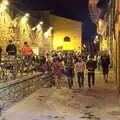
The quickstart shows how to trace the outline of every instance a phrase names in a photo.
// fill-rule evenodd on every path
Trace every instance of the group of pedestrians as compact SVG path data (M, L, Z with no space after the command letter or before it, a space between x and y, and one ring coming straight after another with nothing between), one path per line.
M87 71L88 81L88 87L91 88L95 86L95 71L97 67L99 70L99 66L103 67L102 68L103 73L105 82L108 82L108 77L110 61L110 58L108 54L102 54L102 55L95 58L95 56L91 55L90 54L88 58L86 57L85 57L79 53L73 52L66 52L60 51L62 52L53 51L43 55L35 56L34 55L32 48L27 42L24 42L24 43L23 47L20 48L22 56L26 61L27 64L31 58L31 56L33 60L33 57L36 64L37 62L35 70L38 71L45 73L52 72L54 77L55 77L55 81L54 82L57 88L61 88L62 84L61 78L64 76L66 77L66 81L68 85L69 88L72 88L74 84L74 80L75 76L77 77L78 85L79 88L84 87L85 79L85 71ZM12 41L11 39L9 42L9 43L6 48L7 55L11 58L15 57L17 54L17 50L18 50ZM2 49L0 49L0 54L2 51Z
M87 71L88 81L88 86L89 88L93 88L95 85L95 71L98 66L97 67L98 63L97 65L98 62L96 58L95 60L93 55L91 55L90 54L89 59L85 59L84 57L79 54L73 53L65 53L59 52L61 53L53 53L50 55L51 57L52 58L48 60L52 62L51 63L49 66L51 69L55 78L55 86L56 84L57 88L61 88L62 79L60 78L64 75L65 76L67 80L66 82L68 83L68 87L71 88L73 87L75 75L77 76L78 86L79 88L84 87L85 75L85 71ZM108 82L108 76L110 60L108 55L106 54L105 54L101 56L101 66L102 68L105 81L106 82ZM48 59L45 63L46 65L47 63Z

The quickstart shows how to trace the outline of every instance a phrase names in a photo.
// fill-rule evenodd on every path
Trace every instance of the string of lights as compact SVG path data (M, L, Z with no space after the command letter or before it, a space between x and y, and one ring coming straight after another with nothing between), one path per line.
M17 38L15 39L19 39L20 43L20 44L24 44L22 43L27 40L32 44L32 41L36 42L42 44L40 43L45 41L42 39L49 39L52 35L52 31L53 27L49 26L49 28L45 31L43 33L44 22L35 18L32 17L29 13L25 13L25 12L17 8L13 5L9 5L11 4L7 1L9 0L2 0L4 1L0 2L0 23L3 27L6 24L8 24L8 18L11 20L9 20L9 24L6 28L7 30L5 31L9 31L10 34L10 29L14 32L16 32L16 34ZM35 26L31 25L29 21L32 20L39 21ZM4 40L12 39L8 33L9 38L8 36L6 39L4 34L3 34ZM12 27L9 26L12 24ZM13 39L15 36L14 34ZM0 38L2 40L3 38ZM7 17L5 17L6 15ZM18 30L16 29L20 29ZM17 30L17 32L15 31Z

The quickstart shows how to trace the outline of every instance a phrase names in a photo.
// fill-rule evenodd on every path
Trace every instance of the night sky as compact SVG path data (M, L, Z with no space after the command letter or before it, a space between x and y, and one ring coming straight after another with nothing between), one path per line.
M15 1L19 1L17 2L16 2L18 7L20 8L18 9L21 9L25 11L34 10L50 10L51 12L52 13L56 15L66 17L74 20L81 21L83 24L83 41L88 42L92 42L94 36L96 32L96 27L91 21L89 15L88 4L88 0L13 0ZM20 2L22 3L20 6Z
M83 21L86 17L87 19L88 14L87 16L88 12L88 4L87 0L30 0L29 2L29 6L34 9L40 9L40 8L44 10L45 9L49 9L53 12L52 13L62 16L78 20Z

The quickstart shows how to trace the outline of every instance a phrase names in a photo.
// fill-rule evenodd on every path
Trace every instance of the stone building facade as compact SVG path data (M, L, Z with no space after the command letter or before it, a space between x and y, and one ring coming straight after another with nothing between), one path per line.
M81 39L82 27L82 23L74 20L68 19L66 18L53 15L50 15L50 22L53 27L54 32L53 36L54 34L53 39L53 49L56 50L77 50L75 51L80 50L81 52Z

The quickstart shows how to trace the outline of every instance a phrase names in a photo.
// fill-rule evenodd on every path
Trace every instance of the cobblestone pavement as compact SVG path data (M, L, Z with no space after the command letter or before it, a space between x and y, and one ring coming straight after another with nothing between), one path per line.
M102 76L99 71L96 74L96 84L95 88L89 89L88 90L87 83L87 79L86 77L85 84L85 88L78 89L76 80L74 78L74 84L75 82L73 89L69 89L66 87L62 87L62 89L56 89L55 87L51 88L42 88L30 96L26 98L12 107L10 109L3 113L3 118L5 118L5 120L120 120L120 106L117 91L116 82L113 76L112 72L110 73L109 82L105 83Z

